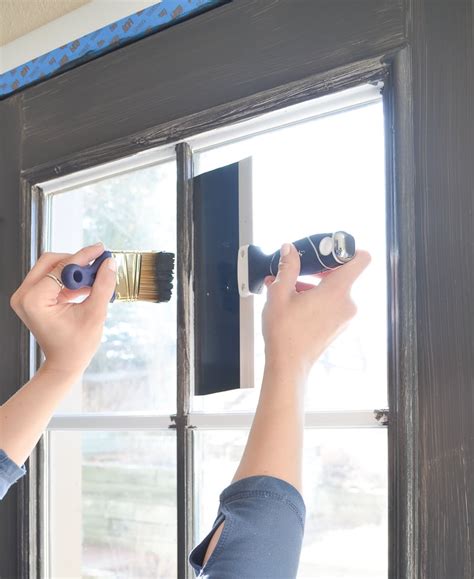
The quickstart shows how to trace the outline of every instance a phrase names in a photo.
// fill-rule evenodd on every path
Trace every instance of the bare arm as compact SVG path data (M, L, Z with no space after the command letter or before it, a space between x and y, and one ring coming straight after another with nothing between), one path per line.
M263 330L266 362L262 386L256 412L244 452L232 482L255 475L267 475L282 479L302 492L302 458L304 423L304 389L308 374L316 360L356 313L356 308L350 297L350 290L353 283L371 261L368 252L358 252L354 260L325 276L317 287L297 282L300 267L299 256L294 246L290 246L288 252L281 251L282 258L277 278L267 278L268 298L263 314ZM216 547L225 522L218 527L209 544L203 561L204 565Z
M40 438L55 410L76 379L73 374L65 375L50 370L44 365L31 380L25 385L0 408L0 446L6 453L12 461L19 465L23 465Z
M47 276L48 272L60 278L62 268L67 263L87 264L103 252L103 246L99 244L84 249L73 256L66 254L44 254L12 297L11 302L12 307L36 338L44 353L46 360L36 375L0 408L0 449L4 450L11 460L19 465L24 463L41 436L56 408L72 386L80 377L99 345L109 300L115 287L114 260L107 260L100 268L93 289L73 292L61 288L55 280ZM79 295L88 295L83 303L70 303Z

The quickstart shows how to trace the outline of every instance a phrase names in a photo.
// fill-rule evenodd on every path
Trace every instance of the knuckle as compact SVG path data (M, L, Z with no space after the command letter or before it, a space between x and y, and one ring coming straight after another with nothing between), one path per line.
M346 306L346 310L347 316L351 319L355 317L357 313L358 309L356 304L355 303L352 299L349 299Z
M67 264L67 262L63 260L60 261L60 262L56 264L56 267L59 272L63 272L62 271Z
M26 313L31 313L35 308L35 299L34 295L30 293L26 293L22 298L21 303L21 305L23 309Z
M18 309L20 305L20 297L17 290L10 298L10 305L12 309L16 312Z

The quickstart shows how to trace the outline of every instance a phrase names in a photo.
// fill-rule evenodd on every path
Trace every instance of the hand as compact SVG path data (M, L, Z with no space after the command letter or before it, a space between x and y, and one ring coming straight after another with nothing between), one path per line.
M71 262L82 266L86 265L103 253L105 247L100 243L85 248L74 254L46 253L42 255L12 297L10 303L13 309L34 335L46 357L45 366L50 370L70 375L78 376L84 371L100 344L108 303L116 288L115 259L106 259L99 269L93 287L74 291L62 289L55 280L46 275L50 273L60 280L63 267ZM79 296L88 296L82 303L70 303Z
M307 374L316 360L329 345L345 328L350 320L355 316L357 309L350 296L350 291L353 283L370 263L371 258L368 252L358 250L354 258L337 269L321 275L320 285L314 286L296 281L300 271L300 259L296 248L289 243L282 247L278 275L274 277L267 277L265 281L268 290L266 304L263 311L263 332L267 364L271 364L281 368L290 368L300 373Z

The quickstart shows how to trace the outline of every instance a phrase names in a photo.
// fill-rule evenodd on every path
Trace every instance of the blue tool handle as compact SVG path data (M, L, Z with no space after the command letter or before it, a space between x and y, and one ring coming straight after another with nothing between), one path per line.
M106 259L112 257L112 253L106 250L97 258L94 261L91 265L84 266L80 266L76 264L69 264L64 267L61 274L62 281L65 287L72 290L76 290L85 287L91 287L94 283L98 269Z
M337 268L355 256L355 240L353 236L343 231L333 233L325 233L312 235L293 242L300 256L300 275L310 275ZM252 245L248 245L248 288L251 293L260 293L264 283L264 278L269 275L277 276L280 254L279 250L270 255L265 255L259 247Z
M320 252L320 244L323 239L331 239L332 233L315 234L299 240L292 242L299 254L300 258L300 275L311 275L339 267L341 264L335 258L332 252L324 253ZM278 249L271 257L269 268L270 275L276 276L278 272L278 266L280 259L280 252Z

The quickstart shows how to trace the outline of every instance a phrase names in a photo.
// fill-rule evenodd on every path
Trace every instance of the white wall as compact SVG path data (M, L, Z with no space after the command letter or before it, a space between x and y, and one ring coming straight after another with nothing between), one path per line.
M150 6L161 2L161 0L95 0L7 44L0 47L0 74L10 70L69 42L138 11Z

